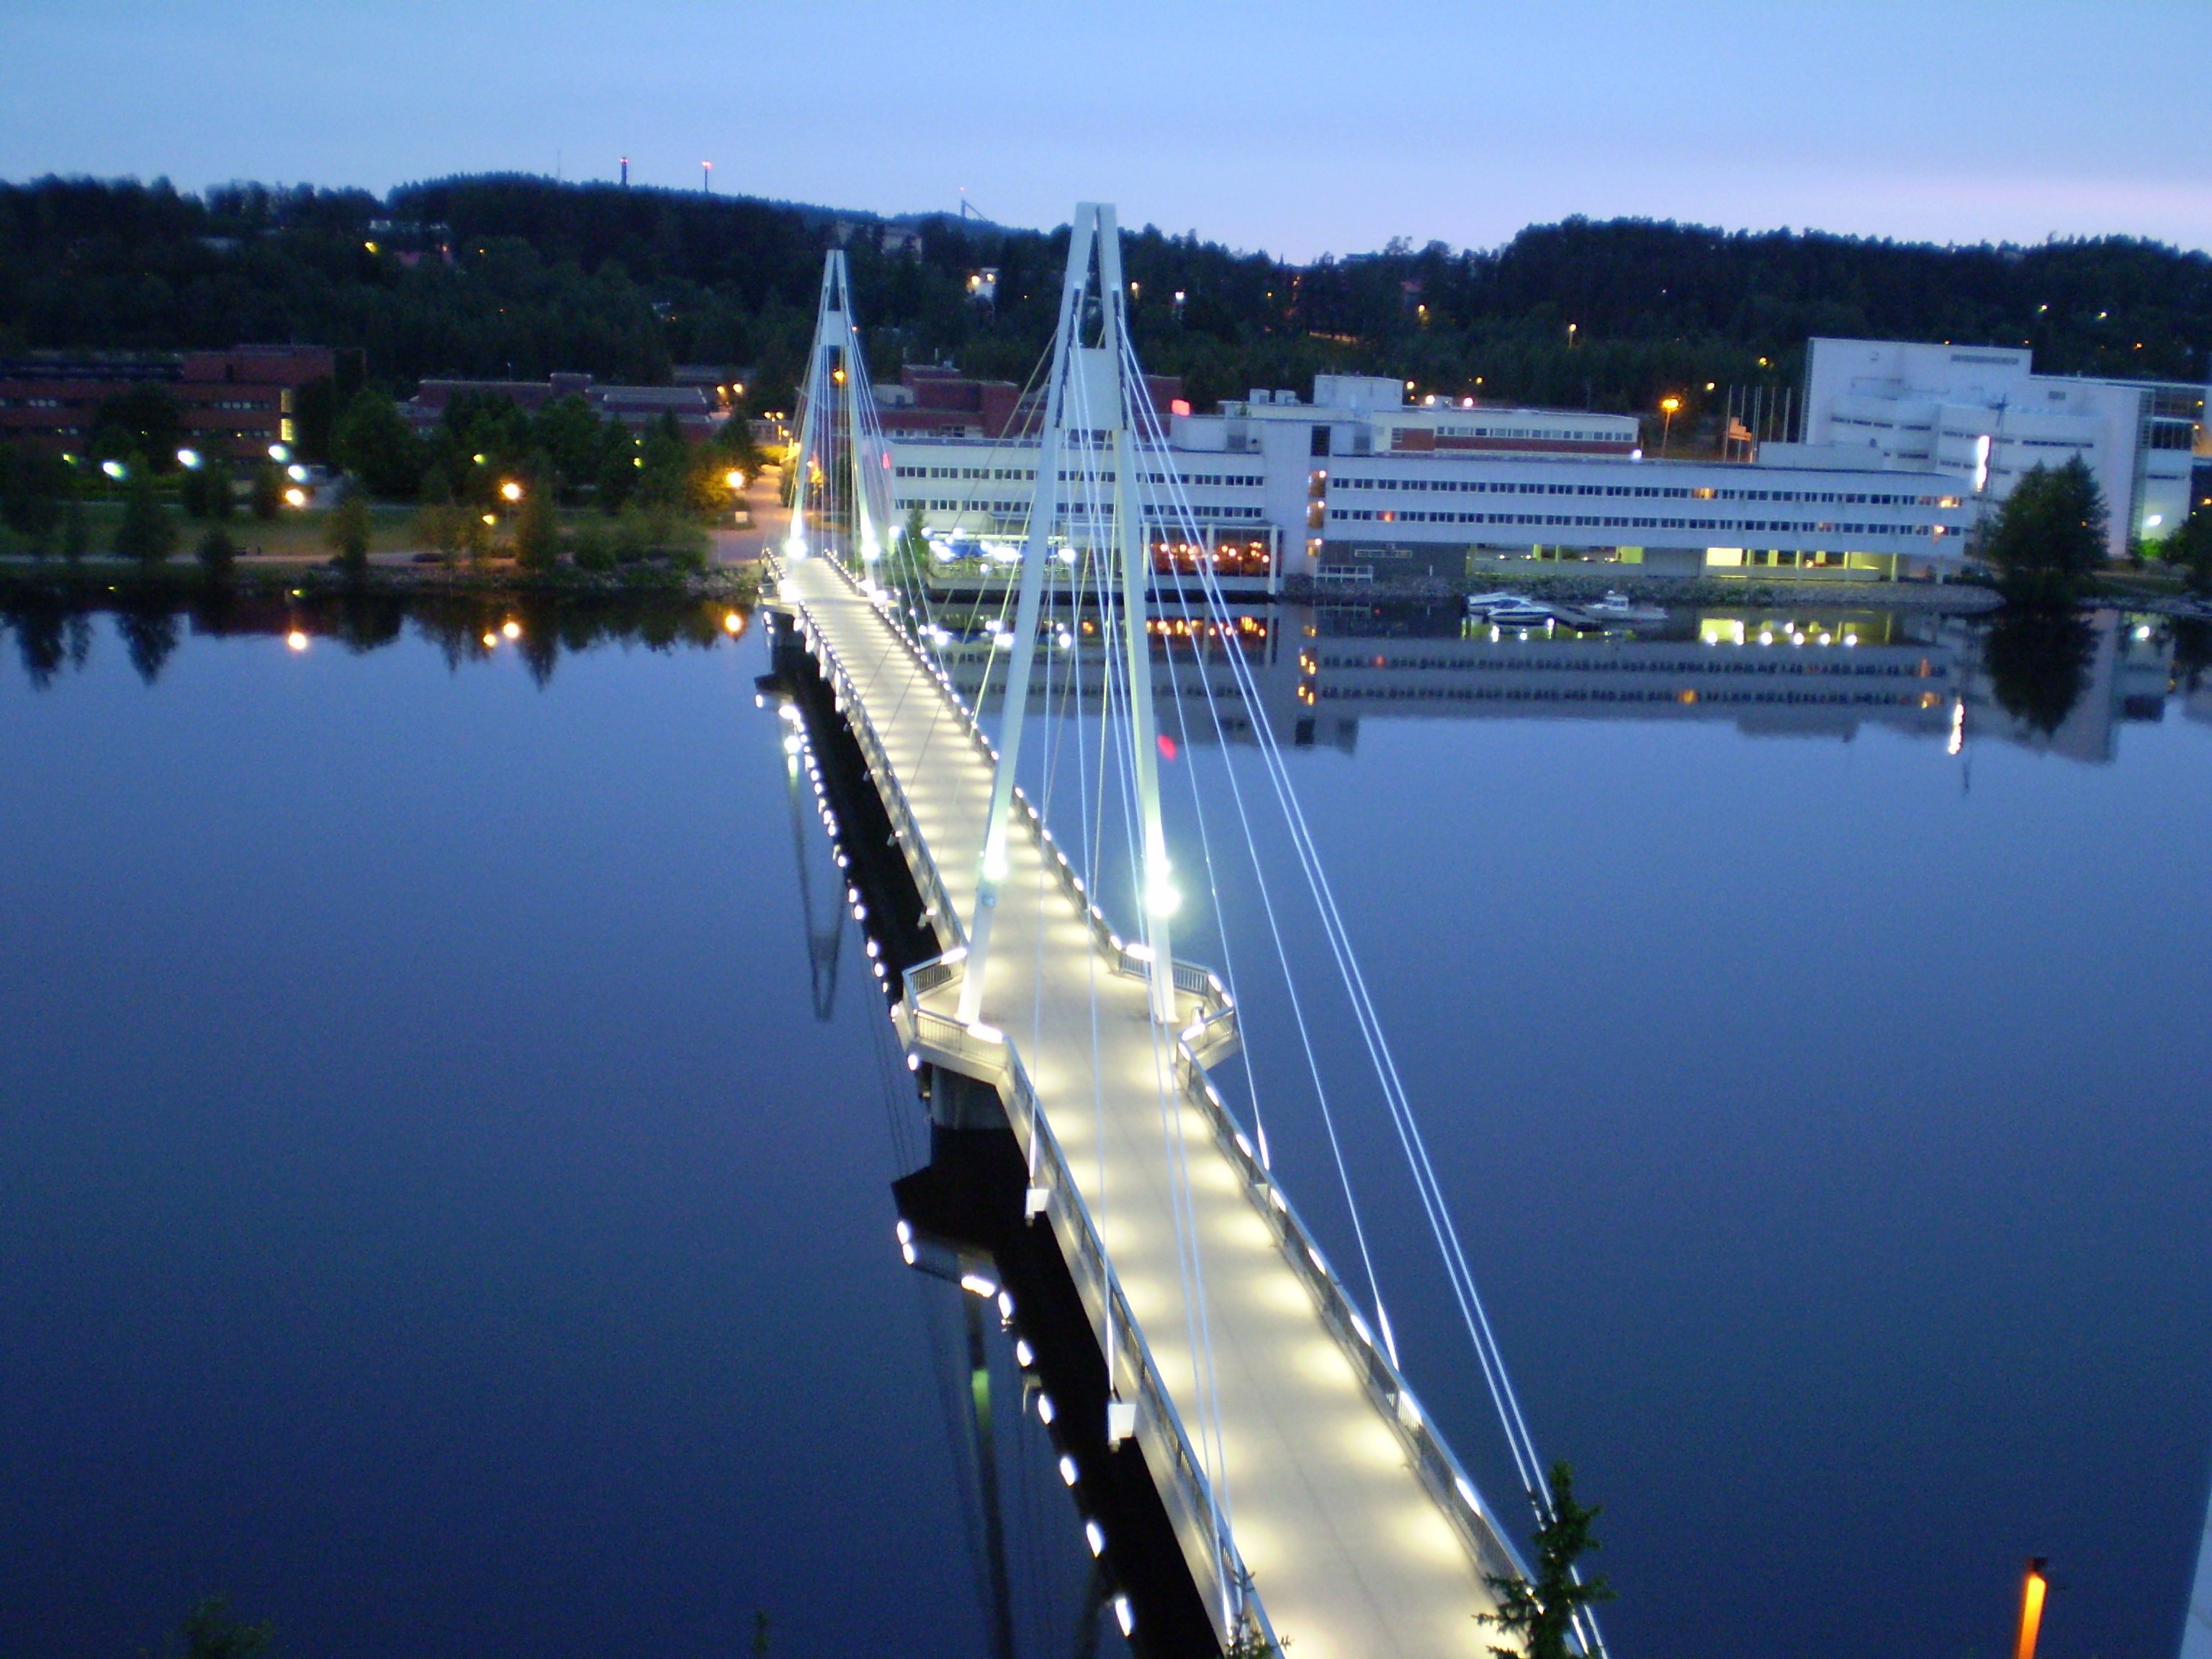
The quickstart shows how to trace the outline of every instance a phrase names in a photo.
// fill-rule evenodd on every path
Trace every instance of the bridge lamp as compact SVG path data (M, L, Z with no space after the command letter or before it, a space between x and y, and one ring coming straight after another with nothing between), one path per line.
M176 453L176 459L180 465L187 470L197 470L203 465L203 459L198 451L188 447L179 449Z
M101 463L101 471L109 478L119 481L125 479L128 475L128 469L124 464L117 460L110 459Z
M290 458L290 452L288 447L281 443L269 445L266 453L270 460L281 465L289 461Z
M1096 1520L1089 1520L1085 1522L1085 1533L1086 1542L1094 1559L1103 1554L1105 1539L1103 1528Z
M1059 1472L1066 1486L1072 1487L1076 1485L1079 1478L1079 1469L1074 1459L1070 1455L1063 1455L1059 1461Z

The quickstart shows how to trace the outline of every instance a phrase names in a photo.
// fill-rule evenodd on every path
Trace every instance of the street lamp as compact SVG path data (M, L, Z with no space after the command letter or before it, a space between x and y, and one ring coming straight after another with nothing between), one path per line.
M734 492L740 492L744 489L745 478L742 471L732 469L726 473L724 481L726 486Z
M1662 399L1660 404L1662 413L1662 458L1666 456L1671 428L1671 420L1681 405L1681 399L1671 395Z
M524 488L519 482L508 481L501 483L499 492L503 500L511 504L520 502L524 494Z

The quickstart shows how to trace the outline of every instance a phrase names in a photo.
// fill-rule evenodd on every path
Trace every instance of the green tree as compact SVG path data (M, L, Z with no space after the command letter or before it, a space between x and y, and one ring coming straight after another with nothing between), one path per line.
M548 402L530 423L532 444L550 459L557 486L572 495L594 483L600 471L603 455L602 422L582 397L573 393Z
M186 437L180 405L166 386L152 382L134 386L105 398L96 410L88 447L95 458L126 459L136 454L158 473L175 469L177 453Z
M61 551L64 559L72 565L80 562L91 549L91 536L89 521L82 500L73 489L64 505L60 530Z
M2200 507L2160 545L2162 556L2179 568L2190 592L2200 597L2212 595L2212 507Z
M214 1597L197 1604L184 1618L178 1631L184 1642L184 1659L266 1659L275 1646L274 1626L269 1623L252 1625L231 1618L227 1600Z
M334 428L332 446L336 464L358 478L374 495L389 499L410 499L418 490L428 459L427 451L397 404L386 394L365 389L349 402Z
M323 539L334 553L338 566L351 581L365 578L369 568L368 556L373 525L365 491L349 487L326 518L323 528Z
M234 573L237 550L228 531L221 524L210 524L201 535L196 550L197 560L206 576L212 581L226 582Z
M665 413L649 428L637 453L641 462L635 492L638 501L650 507L670 507L686 504L692 454L673 416Z
M23 538L33 556L44 557L63 519L65 501L73 494L74 483L69 468L57 458L37 452L0 446L0 523Z
M228 520L236 509L229 465L226 458L212 447L202 454L199 465L185 471L179 492L182 507L191 516L212 522Z
M1984 538L1980 553L1997 571L2008 595L2028 602L2057 603L2069 601L2104 564L2108 515L2102 492L2086 463L2077 456L2054 470L2039 463L2019 478Z
M113 549L119 556L133 559L149 567L161 565L175 550L179 530L163 501L149 471L143 469L133 470L126 488L123 516L114 537Z
M534 572L550 571L558 564L559 538L557 519L552 500L553 486L549 479L527 481L514 529L514 557L520 568Z
M286 484L285 475L273 464L264 459L256 465L251 478L250 503L252 514L258 522L272 522L278 517L282 508Z
M1575 1628L1577 1615L1583 1608L1613 1598L1613 1593L1601 1576L1583 1582L1576 1571L1581 1557L1600 1547L1590 1528L1602 1506L1583 1506L1574 1498L1571 1467L1560 1461L1550 1470L1548 1518L1535 1534L1539 1565L1534 1582L1515 1575L1486 1575L1486 1582L1498 1598L1496 1613L1475 1615L1518 1641L1519 1646L1492 1645L1491 1652L1504 1659L1571 1659L1578 1646Z

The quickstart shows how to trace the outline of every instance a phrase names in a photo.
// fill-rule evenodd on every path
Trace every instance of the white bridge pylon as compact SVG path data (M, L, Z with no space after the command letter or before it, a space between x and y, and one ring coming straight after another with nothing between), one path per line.
M792 514L783 553L792 560L817 554L859 563L863 576L882 557L891 523L890 457L876 415L864 351L854 321L848 264L842 249L826 253L814 337L799 393L799 441L793 459Z
M1139 906L1142 941L1149 956L1150 1007L1155 1022L1171 1028L1176 1022L1170 918L1178 901L1164 832L1159 793L1146 598L1150 552L1136 484L1138 468L1130 398L1146 394L1128 382L1126 301L1118 231L1111 205L1087 202L1077 205L1047 379L1034 493L1024 546L998 757L983 842L959 1016L970 1023L983 1016L992 924L1006 869L1006 836L1032 676L1042 586L1054 532L1064 522L1070 549L1079 561L1100 560L1118 591L1129 716L1126 729L1141 842ZM1099 501L1111 503L1103 517L1080 509Z

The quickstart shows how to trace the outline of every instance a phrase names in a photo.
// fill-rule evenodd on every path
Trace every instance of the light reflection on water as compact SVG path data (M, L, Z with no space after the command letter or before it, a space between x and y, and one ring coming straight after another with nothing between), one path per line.
M8 951L0 978L0 1598L55 1650L147 1646L190 1598L220 1588L315 1652L371 1651L436 1628L457 1650L599 1639L729 1646L768 1608L779 1649L984 1651L968 1469L943 1399L965 1340L895 1255L886 1185L914 1157L878 1069L880 1010L852 971L833 1000L793 896L793 818L775 720L750 708L759 653L717 608L641 619L449 611L9 617L21 673L0 676ZM1398 1045L1541 1443L1605 1504L1611 1638L1623 1654L1842 1649L1994 1650L2027 1555L2054 1559L2046 1652L2171 1650L2203 1522L2212 1399L2203 1073L2212 892L2200 847L2212 789L2203 638L2112 615L2046 638L1923 617L1867 619L1715 612L1627 641L1470 637L1461 620L1283 611L1250 650ZM1473 1462L1491 1436L1432 1294L1392 1304L1419 1385ZM1042 1585L1073 1523L1048 1480L1018 1528ZM1270 1126L1288 1168L1319 1169L1310 1125ZM1386 1274L1421 1282L1409 1226L1384 1245Z

